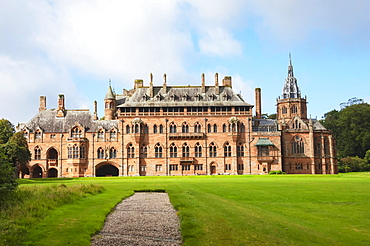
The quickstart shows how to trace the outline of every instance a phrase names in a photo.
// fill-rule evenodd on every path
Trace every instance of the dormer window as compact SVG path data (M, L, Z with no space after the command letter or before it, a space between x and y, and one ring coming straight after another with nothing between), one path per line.
M81 138L82 136L82 130L78 127L74 127L71 132L71 137L74 138Z
M38 129L35 133L35 139L41 139L42 135L41 131L39 130Z
M184 101L187 101L188 97L187 93L186 95L185 93L182 97L183 102Z
M155 98L156 101L161 101L161 96L160 95L156 95Z
M228 96L226 92L224 95L223 93L223 97L222 95L223 98L223 101L227 101L228 100Z
M170 101L175 101L175 95L173 93L170 97Z
M101 129L99 130L97 135L98 139L104 139L104 131Z
M110 132L110 139L116 139L117 135L117 133L115 129L112 129Z
M211 94L208 96L210 101L213 101L214 100L214 96L215 95Z
M201 96L199 95L201 94L197 94L196 96L195 94L195 99L196 101L200 101Z

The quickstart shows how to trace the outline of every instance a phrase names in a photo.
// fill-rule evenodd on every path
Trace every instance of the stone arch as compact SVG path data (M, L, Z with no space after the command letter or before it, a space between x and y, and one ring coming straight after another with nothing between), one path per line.
M19 177L23 179L24 178L29 178L30 176L30 171L28 166L26 165L22 165L19 170Z
M216 162L211 162L210 165L210 174L213 175L217 174L217 168L218 166Z
M95 166L95 176L98 177L116 176L119 176L119 170L118 165L112 162L101 162Z
M58 158L58 150L52 146L53 147L50 147L47 151L47 159L52 159L57 160Z
M39 165L37 164L33 166L32 169L32 177L30 178L42 178L43 176L43 168Z
M50 178L57 178L58 176L58 170L55 168L49 168L49 170L47 172L47 177Z

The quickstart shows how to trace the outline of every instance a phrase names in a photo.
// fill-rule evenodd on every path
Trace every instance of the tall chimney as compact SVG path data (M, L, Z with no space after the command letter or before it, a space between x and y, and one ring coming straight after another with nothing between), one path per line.
M262 116L261 111L262 111L261 104L261 88L256 88L255 90L256 112L256 119L261 119L261 114Z
M202 73L202 93L205 93L206 92L205 83L205 75L206 74Z
M95 99L94 104L94 113L93 120L98 120L97 109L97 102Z
M63 94L59 94L58 105L57 113L57 117L64 117L65 115L65 105L64 96Z
M215 91L216 95L219 95L219 86L218 77L218 73L216 73L215 76Z
M42 111L46 110L46 96L40 96L39 103L40 107L39 105L39 112Z
M167 76L165 72L163 76L164 80L163 85L163 90L162 88L163 93L165 93L166 95L167 91Z
M153 81L153 75L154 74L150 73L150 82L149 95L152 99L154 96Z

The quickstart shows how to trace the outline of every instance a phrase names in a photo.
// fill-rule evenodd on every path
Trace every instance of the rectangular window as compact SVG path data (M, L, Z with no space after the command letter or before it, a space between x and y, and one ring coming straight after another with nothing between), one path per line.
M225 164L225 169L226 171L231 170L231 164Z
M187 165L182 165L182 170L185 171L189 171L190 169L190 165L186 164Z
M176 164L170 164L170 171L178 171L178 165Z
M129 172L134 172L134 165L130 165L128 166Z
M141 166L141 170L142 172L146 172L146 165L142 165L144 166Z
M196 164L194 167L195 170L203 170L203 164Z
M244 164L238 164L238 170L244 170Z
M51 139L55 139L56 137L56 135L55 134L51 134L50 137Z
M257 146L258 148L258 156L269 156L269 147L267 146Z
M162 170L162 165L156 165L156 172L161 172Z
M301 163L297 163L295 169L300 170L302 169L302 164Z

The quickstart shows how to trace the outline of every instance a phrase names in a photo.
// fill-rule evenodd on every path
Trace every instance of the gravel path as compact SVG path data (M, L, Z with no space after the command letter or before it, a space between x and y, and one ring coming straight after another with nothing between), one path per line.
M143 192L139 192L124 200L116 206L115 210L107 217L104 227L98 234L94 236L91 242L91 246L102 246L133 245L181 245L181 236L179 228L179 220L176 214L176 210L172 206L169 200L167 193Z

